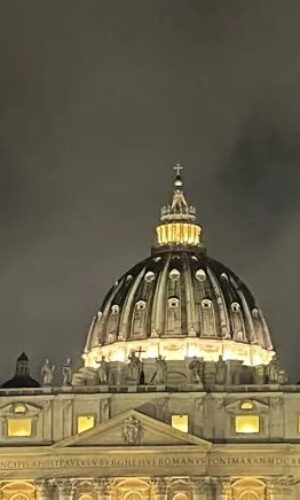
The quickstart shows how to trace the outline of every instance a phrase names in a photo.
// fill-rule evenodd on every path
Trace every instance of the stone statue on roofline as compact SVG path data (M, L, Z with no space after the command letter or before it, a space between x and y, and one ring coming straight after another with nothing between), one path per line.
M43 386L49 386L53 385L53 381L55 368L55 365L50 366L50 362L49 359L46 359L41 369L41 373L42 383Z
M202 360L194 356L192 360L189 364L190 374L190 382L193 384L198 384L203 383L203 364Z
M157 384L166 384L167 380L167 363L164 356L163 358L160 354L156 360L156 374L155 379Z
M219 385L223 385L226 384L227 372L227 366L224 360L223 359L222 355L219 355L218 361L215 363L216 371L215 379L215 383Z
M71 358L67 358L67 359L63 366L62 370L63 382L63 386L66 386L71 385L72 381L72 363Z
M142 367L140 359L137 357L134 351L133 350L128 358L129 359L129 363L127 366L127 381L132 384L139 384L140 380L141 371Z
M271 384L278 384L279 382L279 372L281 371L281 367L280 362L276 354L275 353L267 368L268 382Z
M98 378L101 385L107 385L109 382L110 365L108 361L106 361L105 356L102 356L98 370Z

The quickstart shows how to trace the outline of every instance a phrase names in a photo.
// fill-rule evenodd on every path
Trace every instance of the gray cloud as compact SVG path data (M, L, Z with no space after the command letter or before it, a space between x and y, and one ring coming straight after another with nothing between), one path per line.
M2 336L1 377L9 376L19 351L26 348L35 368L48 355L58 363L69 354L78 359L91 317L111 283L130 266L148 254L159 209L170 194L171 166L179 160L186 164L185 179L188 198L197 205L209 252L239 273L251 287L268 316L278 348L293 377L297 377L297 353L300 349L297 288L299 280L299 188L300 68L299 4L289 1L215 2L164 0L160 2L139 0L39 2L14 0L0 5L0 163L1 167L0 324Z

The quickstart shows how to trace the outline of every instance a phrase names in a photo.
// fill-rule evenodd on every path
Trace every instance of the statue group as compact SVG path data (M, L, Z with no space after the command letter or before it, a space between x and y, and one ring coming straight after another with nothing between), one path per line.
M190 382L193 384L202 384L204 383L210 385L216 384L219 385L224 385L227 380L227 373L228 367L222 356L220 355L217 362L204 362L203 358L197 358L195 355L192 360L189 364L190 374Z
M168 373L168 364L164 356L158 355L155 361L155 370L153 371L153 359L146 371L148 379L145 381L144 365L136 351L132 351L128 357L128 363L119 362L114 364L106 360L103 355L96 368L83 366L73 373L71 358L67 358L62 368L62 387L88 385L93 386L100 385L104 386L115 385L121 385L125 382L129 385L153 384L162 386L167 383ZM269 364L252 367L243 366L243 362L236 360L224 361L223 356L219 356L217 361L205 361L195 356L189 361L190 383L199 385L252 384L287 384L287 373L282 369L281 364L276 354L275 354ZM53 386L55 369L55 365L50 363L48 357L44 362L40 372L43 387ZM245 382L245 372L249 373L248 378ZM150 370L152 370L152 375L148 376Z

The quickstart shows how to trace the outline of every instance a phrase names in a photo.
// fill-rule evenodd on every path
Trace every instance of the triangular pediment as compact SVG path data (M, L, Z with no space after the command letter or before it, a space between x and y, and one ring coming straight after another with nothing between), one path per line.
M174 428L167 424L145 415L136 410L129 410L115 417L104 423L99 423L93 428L89 430L73 436L53 445L54 447L89 446L114 446L118 447L123 446L164 446L187 445L199 445L206 448L211 446L211 443L193 435L181 431Z

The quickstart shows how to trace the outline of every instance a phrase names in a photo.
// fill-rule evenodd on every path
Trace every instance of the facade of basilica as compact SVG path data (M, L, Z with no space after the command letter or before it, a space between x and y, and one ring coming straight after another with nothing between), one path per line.
M156 241L150 256L125 273L110 289L91 323L82 357L83 366L74 372L69 359L63 367L62 384L58 387L53 384L53 368L47 359L43 365L40 382L30 377L28 357L24 353L18 358L15 376L3 384L0 390L0 444L0 500L269 500L300 499L300 386L290 384L275 352L266 320L249 289L230 269L208 256L196 217L196 209L187 203L183 190L181 167L177 166L171 203L161 209L161 219L156 231Z

